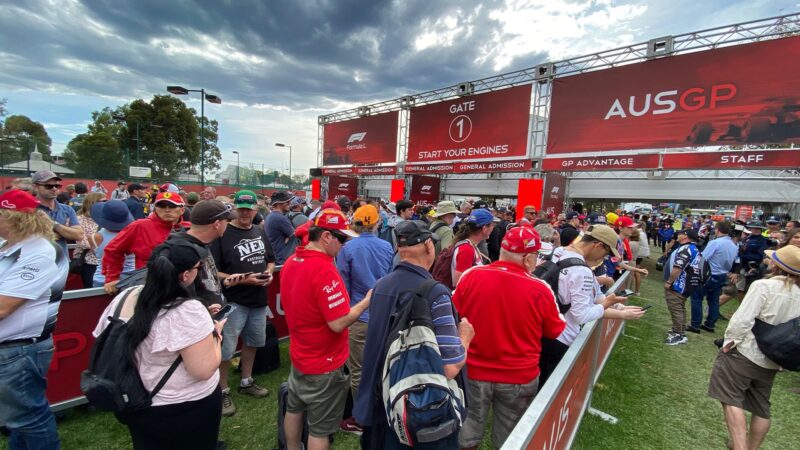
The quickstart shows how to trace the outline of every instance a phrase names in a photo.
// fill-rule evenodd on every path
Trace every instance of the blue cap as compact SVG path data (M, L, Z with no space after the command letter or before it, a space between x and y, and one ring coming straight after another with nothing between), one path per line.
M475 224L479 226L484 226L489 224L493 222L500 222L500 219L493 216L492 213L485 209L474 209L471 213L466 219L467 222Z

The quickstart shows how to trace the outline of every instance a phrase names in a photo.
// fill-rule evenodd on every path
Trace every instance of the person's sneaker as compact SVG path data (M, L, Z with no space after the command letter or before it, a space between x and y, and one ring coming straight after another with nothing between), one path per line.
M226 392L223 391L222 396L222 416L227 417L233 416L236 412L236 408L231 398L230 391Z
M684 344L688 342L688 338L684 335L675 333L673 333L665 340L665 344L673 346L676 345Z
M695 327L690 325L686 327L686 331L692 332L695 333L700 334L701 332L700 328Z
M363 431L362 427L356 422L355 418L351 416L341 421L340 426L341 431L357 435L361 435Z
M723 346L724 342L724 338L717 338L719 339L715 339L713 342L714 345L721 349Z
M711 333L714 333L715 331L715 329L707 326L704 324L703 323L700 327L701 329Z
M251 378L249 384L245 386L240 384L238 391L240 394L249 395L254 397L261 398L265 397L269 394L269 390L260 386Z

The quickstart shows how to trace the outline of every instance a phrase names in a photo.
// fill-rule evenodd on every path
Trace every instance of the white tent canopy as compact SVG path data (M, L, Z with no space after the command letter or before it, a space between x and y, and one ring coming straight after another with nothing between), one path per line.
M75 171L66 167L44 161L42 155L38 150L38 144L29 155L29 160L18 161L7 165L2 166L2 170L24 171L34 173L40 170L49 170L57 174L67 175L74 174Z

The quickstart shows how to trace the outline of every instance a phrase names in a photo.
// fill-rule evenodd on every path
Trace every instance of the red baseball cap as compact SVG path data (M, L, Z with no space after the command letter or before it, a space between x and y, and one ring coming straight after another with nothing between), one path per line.
M629 217L625 216L620 216L622 217L619 217L615 224L618 227L634 227L635 225L634 221Z
M168 202L178 206L184 206L184 200L179 194L171 192L162 192L157 195L154 204L156 204L162 201Z
M507 231L501 243L502 248L512 253L522 254L533 253L537 252L540 248L542 243L539 234L532 228L525 226L519 226Z
M0 209L7 209L27 213L34 212L41 202L30 194L22 190L14 189L15 190L10 190L0 195Z
M352 237L357 237L360 235L349 229L345 215L340 211L332 209L324 209L316 217L314 225L321 228L338 231Z

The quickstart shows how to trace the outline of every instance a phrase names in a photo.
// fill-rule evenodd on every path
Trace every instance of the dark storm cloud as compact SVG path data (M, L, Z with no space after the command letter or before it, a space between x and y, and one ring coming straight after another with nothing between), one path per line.
M485 37L501 30L488 16L493 2L465 1L454 5L427 1L330 1L266 2L222 2L88 1L78 4L63 2L56 11L52 4L32 2L0 8L0 60L6 68L0 74L0 83L10 87L54 90L125 97L163 93L165 84L181 84L190 87L204 87L229 101L282 106L299 109L332 107L324 98L355 102L389 98L494 74L490 62L477 63ZM444 16L457 17L452 42L417 51L414 41Z

